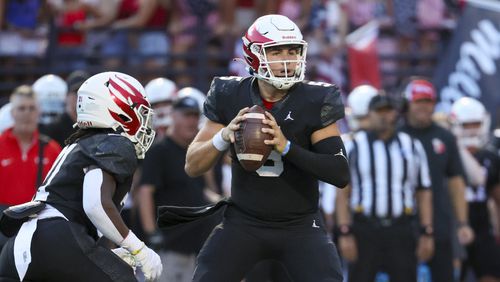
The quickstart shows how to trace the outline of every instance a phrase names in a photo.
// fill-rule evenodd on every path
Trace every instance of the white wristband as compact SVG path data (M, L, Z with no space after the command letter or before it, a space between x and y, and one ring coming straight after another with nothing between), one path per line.
M222 129L216 133L212 139L212 143L213 145L217 150L222 152L227 150L229 148L230 142L225 141L222 137L222 132L224 128Z
M127 250L133 255L135 255L140 252L145 245L146 244L139 239L138 239L134 233L130 230L126 238L121 242L120 246Z

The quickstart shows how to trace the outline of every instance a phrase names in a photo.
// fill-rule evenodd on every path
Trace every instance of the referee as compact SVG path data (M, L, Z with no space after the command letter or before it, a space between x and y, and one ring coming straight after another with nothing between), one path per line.
M395 129L398 116L396 101L390 97L378 95L371 99L369 106L370 130L355 132L348 154L351 173L351 187L340 191L336 202L339 231L339 247L344 258L349 262L349 281L360 282L373 282L377 271L386 271L390 276L390 280L406 282L416 281L417 260L426 261L433 255L432 208L429 171L425 153L420 142ZM420 235L417 243L414 220L417 209L419 215Z

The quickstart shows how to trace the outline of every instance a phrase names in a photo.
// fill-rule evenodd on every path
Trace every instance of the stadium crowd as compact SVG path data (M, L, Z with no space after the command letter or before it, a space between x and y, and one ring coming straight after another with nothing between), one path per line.
M430 79L465 4L461 1L429 0L186 0L0 0L0 210L30 201L64 147L66 139L76 132L78 88L94 74L106 71L120 71L131 75L141 82L155 115L152 121L157 137L133 176L132 187L121 214L128 227L162 258L163 271L159 281L191 281L196 264L196 257L213 228L223 219L219 213L200 222L173 229L159 229L156 223L156 208L163 205L204 206L231 196L231 157L225 153L210 170L197 177L189 177L184 170L187 148L207 121L204 111L209 82L216 76L252 76L242 59L244 50L241 38L256 19L267 14L283 14L296 23L308 44L306 80L339 85L347 116L338 122L350 167L351 183L343 191L320 181L321 225L338 247L345 281L406 281L405 275L418 277L419 281L449 282L456 281L500 282L500 130L498 117L489 114L481 102L472 98L460 98L447 113L434 111L440 97ZM382 74L378 85L354 85L347 36L373 21L379 29L376 54L380 59L377 72ZM271 260L257 265L246 277L244 281L291 281L281 263ZM8 239L0 233L0 249ZM145 279L140 270L135 275L140 282Z

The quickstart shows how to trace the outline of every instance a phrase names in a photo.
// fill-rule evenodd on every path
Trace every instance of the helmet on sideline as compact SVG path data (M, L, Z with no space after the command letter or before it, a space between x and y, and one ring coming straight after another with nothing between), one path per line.
M119 132L133 142L135 146L137 157L142 160L154 140L155 132L152 128L152 121L153 111L146 97L144 88L136 79L126 74L117 72L104 72L95 75L86 80L78 90L77 111L77 124L79 128L110 128Z
M161 127L167 127L172 123L170 115L171 109L171 105L176 98L177 94L177 86L173 81L163 77L159 77L152 80L146 84L145 89L146 95L154 110L155 114L153 117L153 126L155 130Z
M356 131L361 127L359 119L367 116L369 111L369 104L371 100L374 96L379 95L379 90L374 87L370 85L361 85L354 88L349 94L347 98L346 118L350 129Z
M34 82L32 86L36 98L40 108L40 123L45 124L51 124L60 114L64 113L66 96L68 91L67 83L59 76L52 74L48 74L41 77Z
M468 97L462 97L453 103L450 114L451 131L456 135L458 142L467 147L473 147L478 148L483 146L487 143L489 138L489 129L491 121L489 113L486 110L482 103L475 99ZM466 128L470 124L478 124L478 126L474 128Z
M0 134L4 132L6 129L10 128L14 125L14 121L11 112L12 107L11 103L7 103L0 108Z
M370 102L373 97L379 94L379 91L374 87L370 85L361 85L354 88L350 93L347 98L347 103L351 110L351 114L355 117L359 117L366 116L369 110L368 107Z
M276 88L285 90L291 88L296 82L301 82L304 78L306 66L306 62L307 42L303 40L303 36L297 25L287 17L282 15L267 15L258 18L249 28L245 35L242 37L243 45L244 57L252 75L269 83ZM267 59L266 49L273 47L284 45L292 45L300 47L300 53L295 60L271 61ZM292 76L288 76L288 72L282 77L278 77L271 71L270 63L282 63L286 68L288 63L295 63L295 69Z
M171 102L175 100L177 89L175 82L166 78L160 77L154 79L150 81L146 84L145 89L146 95L151 105L154 105L155 103L167 101L167 102Z

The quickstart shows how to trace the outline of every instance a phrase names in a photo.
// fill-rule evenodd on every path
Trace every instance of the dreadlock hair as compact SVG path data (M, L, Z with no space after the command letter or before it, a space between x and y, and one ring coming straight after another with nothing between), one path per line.
M110 128L78 128L78 130L69 136L65 141L65 145L73 144L74 143L80 140L93 135L101 133L115 133L117 132Z

